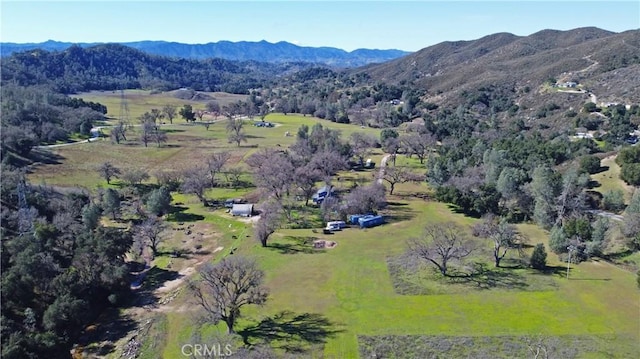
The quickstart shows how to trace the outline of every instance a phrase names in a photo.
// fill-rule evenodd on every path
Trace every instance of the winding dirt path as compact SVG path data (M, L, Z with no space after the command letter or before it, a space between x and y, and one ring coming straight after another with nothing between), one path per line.
M377 182L378 184L382 184L383 182L383 178L387 164L388 160L391 156L391 154L386 154L382 159L380 165L380 167L377 178Z

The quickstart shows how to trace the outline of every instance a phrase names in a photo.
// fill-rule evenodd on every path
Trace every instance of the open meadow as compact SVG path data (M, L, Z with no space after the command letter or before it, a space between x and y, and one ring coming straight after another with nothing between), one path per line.
M367 229L352 228L326 235L319 228L281 229L274 233L265 249L253 237L253 222L231 216L224 208L204 207L195 196L173 193L173 212L166 216L171 226L152 265L155 269L142 288L156 297L156 306L125 308L121 313L140 323L142 358L180 358L182 344L219 337L227 328L199 322L202 316L185 288L185 279L191 278L201 263L218 260L233 253L255 258L265 273L270 296L264 307L246 306L237 327L238 343L270 346L279 354L305 358L468 358L533 358L532 350L543 348L554 358L632 358L640 355L640 295L635 280L635 274L598 259L568 266L548 250L548 233L533 224L519 224L517 230L529 239L525 251L528 255L536 243L546 244L548 270L543 272L527 268L515 251L509 251L502 268L492 268L490 242L478 239L480 249L472 260L486 266L481 275L456 281L441 278L429 266L416 271L402 269L407 239L421 236L425 225L452 221L467 229L478 220L459 214L447 205L430 200L431 189L424 183L399 183L382 213L389 219L385 225ZM379 139L379 130L296 115L269 114L265 120L277 125L272 128L245 125L248 141L240 146L227 142L224 118L207 128L178 119L161 126L169 139L159 147L152 143L146 148L137 139L135 127L130 130L130 140L116 146L106 138L95 142L50 149L54 162L33 165L28 177L32 183L63 187L80 186L94 193L99 188L122 187L120 179L108 185L95 169L107 160L120 169L144 169L151 174L201 165L212 152L230 151L232 166L242 166L248 179L250 169L243 161L251 154L264 148L285 148L294 143L299 126L318 124L341 131L343 138L354 132L365 132ZM204 108L204 102L179 100L166 94L126 91L131 118L168 103L178 106L187 103ZM376 148L370 156L377 165L374 171L340 172L334 183L348 189L348 182L371 182L385 153ZM108 115L117 119L121 94L94 92L78 96L108 105ZM254 187L237 189L213 188L205 194L212 200L251 196ZM412 168L417 174L426 171L416 158L397 157L397 164ZM113 341L116 349L105 356L119 359L123 347L130 339L130 334ZM338 245L330 249L315 249L312 241L321 239L333 241ZM87 347L99 354L98 343ZM210 96L234 101L218 93ZM180 257L170 255L179 251L187 254ZM595 178L607 187L605 180Z

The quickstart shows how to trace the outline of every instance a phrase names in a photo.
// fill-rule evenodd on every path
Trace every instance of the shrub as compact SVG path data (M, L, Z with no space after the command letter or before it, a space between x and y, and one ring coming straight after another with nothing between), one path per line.
M547 254L543 244L541 243L540 243L535 246L530 261L531 267L535 269L542 270L546 268L546 262Z
M620 178L630 185L639 186L640 184L640 163L629 163L623 165L621 169Z
M585 172L590 174L594 174L598 172L599 171L601 166L600 163L601 162L599 158L595 156L585 156L580 159L580 172Z
M549 242L550 249L555 253L567 253L567 247L569 244L569 240L562 228L558 226L554 226L551 230Z
M613 211L615 212L622 211L625 207L623 190L618 189L608 191L603 194L603 206L605 210Z

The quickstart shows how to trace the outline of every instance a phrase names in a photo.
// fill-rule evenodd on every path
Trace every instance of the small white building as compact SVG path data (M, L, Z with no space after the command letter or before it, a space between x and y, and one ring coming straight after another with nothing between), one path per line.
M254 205L252 204L233 204L233 206L231 209L231 214L234 216L238 216L249 217L253 216L254 212Z

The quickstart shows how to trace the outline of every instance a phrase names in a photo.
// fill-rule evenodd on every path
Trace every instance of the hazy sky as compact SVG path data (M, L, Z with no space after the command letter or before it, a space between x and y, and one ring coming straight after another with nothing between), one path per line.
M359 48L398 49L413 51L444 41L469 40L499 32L508 32L518 35L528 35L543 29L565 30L578 27L593 26L616 32L640 28L640 1L503 1L302 1L140 1L13 1L1 0L0 7L1 15L0 40L4 42L41 42L49 39L68 42L122 42L146 40L162 40L189 43L205 43L223 40L236 41L286 41L305 46L326 46L342 48L349 51Z

